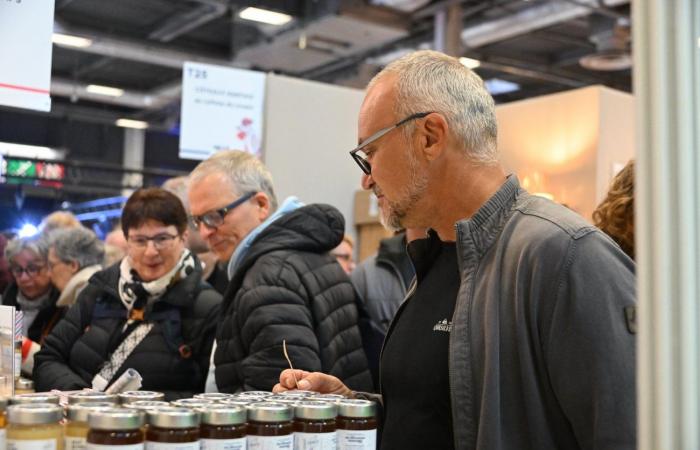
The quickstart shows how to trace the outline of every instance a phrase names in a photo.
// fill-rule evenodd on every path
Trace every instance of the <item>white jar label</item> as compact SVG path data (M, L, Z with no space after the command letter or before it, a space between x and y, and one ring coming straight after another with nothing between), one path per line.
M7 439L7 450L57 450L57 439L31 440Z
M199 441L190 442L172 443L165 443L149 441L146 441L145 448L147 450L200 450L200 446Z
M65 436L64 440L65 444L65 450L86 450L86 438L77 437Z
M312 433L294 432L294 450L336 450L337 446L337 437L336 432L322 433Z
M0 449L6 449L6 429L4 428L0 428Z
M338 446L337 445L338 450L376 450L376 430L337 430Z
M121 445L111 445L95 444L87 443L86 446L87 450L144 450L144 443Z
M200 439L201 446L201 450L246 450L246 439L244 436L243 438L229 439Z
M292 434L284 436L260 436L248 435L247 439L248 441L248 450L281 450L279 449L289 450L293 450L293 436Z

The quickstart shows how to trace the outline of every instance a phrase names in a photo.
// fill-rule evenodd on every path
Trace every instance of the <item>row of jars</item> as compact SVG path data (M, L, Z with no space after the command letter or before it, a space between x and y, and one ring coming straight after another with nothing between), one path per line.
M12 397L0 424L0 450L5 450L5 431L8 450L119 450L234 450L279 449L360 450L376 448L376 408L374 403L366 400L351 400L338 396L319 396L313 393L294 391L280 395L260 391L235 394L198 394L195 398L179 400L169 403L163 401L163 394L143 391L128 392L116 395L85 391L69 396L66 410L59 405L59 397L52 394L25 394ZM8 402L0 399L0 408L4 410Z

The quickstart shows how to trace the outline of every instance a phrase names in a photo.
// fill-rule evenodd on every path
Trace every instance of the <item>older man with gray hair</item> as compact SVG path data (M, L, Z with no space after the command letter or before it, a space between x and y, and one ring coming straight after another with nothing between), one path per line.
M371 380L357 322L358 316L353 288L347 276L329 252L342 241L345 223L340 211L328 205L315 204L304 206L293 196L278 205L270 173L260 161L248 152L224 151L216 154L197 166L190 176L189 201L192 222L221 262L226 264L230 283L224 297L211 368L214 374L208 378L207 389L228 392L253 389L270 390L276 382L280 370L287 366L283 349L283 341L294 365L310 370L328 371L356 389L371 389Z
M381 358L381 390L384 403L382 449L535 450L576 449L636 449L635 348L635 265L611 239L567 208L523 191L514 175L507 175L498 162L495 105L479 77L452 57L433 51L416 52L391 63L370 82L359 116L359 146L350 153L363 172L362 185L377 195L383 221L391 227L430 228L429 237L408 245L418 281L398 310L387 334ZM356 395L336 379L325 374L296 371L299 388ZM290 369L282 372L276 391L297 387Z

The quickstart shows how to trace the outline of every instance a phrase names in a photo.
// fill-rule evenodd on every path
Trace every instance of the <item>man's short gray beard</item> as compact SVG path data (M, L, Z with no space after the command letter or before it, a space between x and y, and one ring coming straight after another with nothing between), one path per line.
M398 202L390 202L385 199L386 203L385 208L381 208L380 213L380 221L383 226L393 232L399 231L401 229L418 227L423 225L408 223L404 222L411 208L421 199L427 188L428 184L428 178L425 173L421 173L416 160L413 157L409 149L410 179L410 184L405 187L405 199Z

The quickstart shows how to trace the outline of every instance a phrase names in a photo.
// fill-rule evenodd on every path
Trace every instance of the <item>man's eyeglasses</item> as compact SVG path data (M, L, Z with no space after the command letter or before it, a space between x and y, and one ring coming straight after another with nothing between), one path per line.
M10 267L10 271L16 279L17 278L21 277L22 273L26 273L29 277L33 277L40 273L46 266L42 266L28 265L27 267L23 267L14 265Z
M231 211L254 196L258 192L249 192L228 205L222 208L209 211L201 215L192 215L189 217L191 224L195 229L199 229L200 224L203 224L209 228L214 229L220 226L224 223L225 216Z
M148 242L151 241L153 242L154 246L157 250L163 250L171 247L175 239L179 237L179 236L166 233L162 233L152 237L142 236L129 236L127 240L129 244L138 249L143 250L148 246Z
M423 118L432 113L433 112L423 112L411 115L391 126L381 129L363 141L354 149L349 152L354 161L355 161L366 175L371 175L371 166L367 159L369 157L364 150L364 148L376 141L391 131L413 120Z

